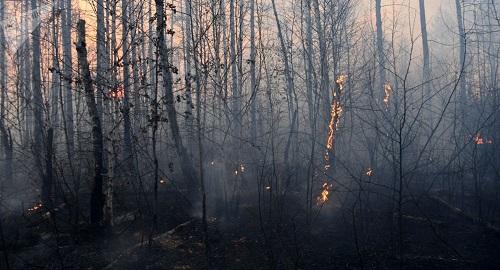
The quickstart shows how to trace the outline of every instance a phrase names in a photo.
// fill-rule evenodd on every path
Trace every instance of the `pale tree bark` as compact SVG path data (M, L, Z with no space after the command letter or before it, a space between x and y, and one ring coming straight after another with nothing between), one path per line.
M22 52L21 54L24 59L23 64L23 75L24 75L22 79L23 83L23 89L25 100L25 125L24 127L25 139L22 145L29 146L32 135L33 119L33 110L32 101L33 97L32 90L32 81L31 70L32 56L30 52L31 42L29 38L28 38L25 43L22 47ZM30 12L30 0L25 0L23 7L24 8L23 12ZM28 25L23 25L23 36L27 37L29 36L28 29ZM23 17L23 24L28 24L29 22Z
M250 73L251 79L250 86L251 92L250 90L251 96L251 141L255 146L257 138L257 115L258 92L256 78L256 61L255 28L255 0L250 0Z
M314 89L314 85L316 85L316 79L314 75L314 59L313 57L315 53L313 45L312 32L313 26L311 12L312 9L311 4L311 0L306 0L306 8L305 12L306 22L305 56L306 61L305 69L306 67L306 85L308 109L310 125L311 143L310 161L309 162L306 187L306 208L307 222L311 222L312 196L313 183L314 177L316 137L316 97Z
M105 29L104 10L104 0L97 0L96 6L97 12L97 24L96 35L97 51L97 69L96 82L97 94L97 104L98 110L102 118L103 112L103 100L106 78L107 62L105 34L106 28Z
M377 68L379 75L377 87L375 94L377 98L379 98L381 102L384 94L384 84L386 83L385 60L384 48L383 35L383 30L381 8L381 0L376 0L375 6L376 12L376 43L377 49L376 47L377 53Z
M238 80L237 63L236 42L236 38L235 15L235 0L230 0L229 8L230 10L230 42L230 57L231 73L232 85L231 83L232 97L232 111L233 119L232 117L233 124L231 124L235 127L236 135L239 129L239 122L238 115L239 111L238 102L239 97L238 90Z
M430 55L428 37L426 19L425 0L419 0L420 18L420 23L422 39L422 43L423 73L423 80L422 84L423 88L423 101L428 99L429 105L428 107L432 108L433 103L433 99L431 97L431 76L430 59ZM428 110L429 111L424 112L424 116L431 127L433 126L433 122L432 111Z
M130 8L128 8L130 24L130 47L131 57L132 81L132 85L131 90L134 110L133 119L131 128L134 134L136 134L137 129L140 125L141 118L142 118L140 114L141 110L140 95L140 84L139 75L140 67L138 58L139 56L138 47L139 49L138 32L138 17L137 13L139 12L138 7L136 1L129 1Z
M95 100L94 89L88 62L87 57L87 51L85 37L85 20L79 20L77 25L78 37L76 45L79 68L81 76L81 83L83 84L89 116L91 119L92 127L92 131L94 162L94 180L92 184L90 208L90 216L91 224L97 227L102 226L104 204L105 200L103 190L104 177L106 174L106 169L104 165L104 151L101 121Z
M271 0L274 14L275 20L277 27L278 36L280 44L281 52L284 64L284 69L287 87L288 103L288 109L290 120L291 126L290 131L290 135L287 142L284 155L285 155L285 159L286 171L290 172L289 165L289 152L293 135L295 134L295 115L294 110L293 99L292 94L294 90L294 85L293 76L289 60L287 47L285 41L285 37L283 33L277 11L275 0Z
M431 96L430 95L430 61L428 37L427 30L426 17L425 4L425 0L419 0L420 14L420 24L422 37L423 67L423 78L424 92L427 97Z
M318 0L312 0L313 4L315 19L316 29L318 36L319 47L320 67L321 80L320 83L320 92L322 106L321 113L321 129L326 135L326 128L329 117L330 111L330 83L329 74L328 57L326 43L325 39L322 25L321 14L319 5Z
M466 85L466 69L467 71L466 64L466 36L465 32L464 25L462 10L462 5L461 0L455 0L456 7L457 21L458 30L459 38L459 68L460 72L459 77L460 82L459 83L459 96L461 111L462 116L465 116L465 110L464 106L466 105L467 94Z

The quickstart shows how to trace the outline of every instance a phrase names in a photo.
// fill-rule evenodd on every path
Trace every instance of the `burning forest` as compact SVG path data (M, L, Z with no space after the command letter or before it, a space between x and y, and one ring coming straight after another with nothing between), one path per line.
M0 0L0 269L382 269L500 269L500 29L499 0L345 0L331 1L309 0Z

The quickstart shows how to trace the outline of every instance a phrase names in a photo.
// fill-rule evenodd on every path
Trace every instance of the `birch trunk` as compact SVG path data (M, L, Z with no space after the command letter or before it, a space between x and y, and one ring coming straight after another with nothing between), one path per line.
M381 8L381 0L376 0L376 35L377 57L377 62L378 66L377 68L379 75L379 80L377 85L376 96L378 99L379 97L381 102L384 94L384 85L386 81L385 64L385 58L383 40L383 36Z

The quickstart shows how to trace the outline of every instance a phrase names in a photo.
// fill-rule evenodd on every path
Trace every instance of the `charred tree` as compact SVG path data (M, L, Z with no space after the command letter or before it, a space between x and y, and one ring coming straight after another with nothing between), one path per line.
M104 157L103 153L104 149L103 144L103 138L101 122L95 100L94 89L88 62L87 57L87 51L85 37L85 20L79 20L77 25L78 39L76 46L79 68L81 76L81 82L83 85L89 116L91 119L92 127L92 131L94 162L94 180L92 186L90 208L90 220L92 225L98 227L102 226L104 204L105 200L103 190L104 177L106 174L106 169L104 165Z

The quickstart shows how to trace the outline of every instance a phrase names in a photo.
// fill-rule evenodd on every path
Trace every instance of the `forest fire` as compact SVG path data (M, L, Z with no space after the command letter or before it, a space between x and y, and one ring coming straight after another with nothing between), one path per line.
M107 0L77 1L5 0L0 2L0 144L0 270L49 269L289 269L500 269L500 149L496 147L500 124L498 61L500 57L498 1L350 1L223 1Z
M386 82L384 85L384 97L383 101L386 107L388 107L390 100L391 95L393 90L389 82Z

